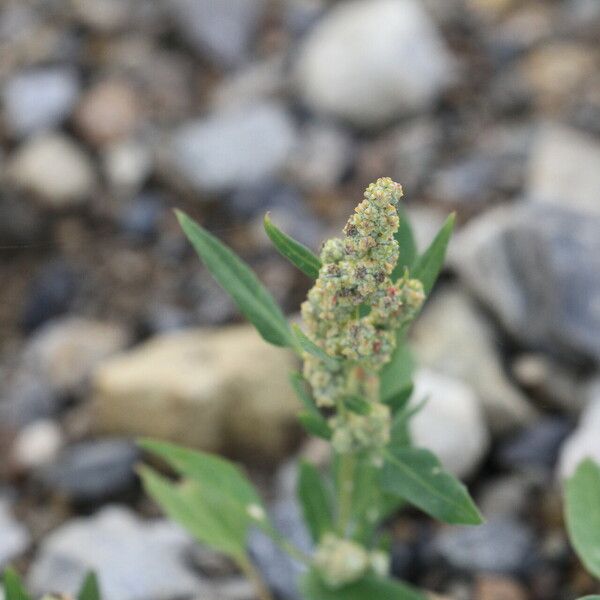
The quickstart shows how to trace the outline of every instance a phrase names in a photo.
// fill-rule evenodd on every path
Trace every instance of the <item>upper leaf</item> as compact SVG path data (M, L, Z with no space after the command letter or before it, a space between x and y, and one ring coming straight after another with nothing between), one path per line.
M81 588L77 596L77 600L101 600L101 596L97 579L96 575L92 572L89 572L86 576Z
M302 350L318 358L330 367L334 369L339 366L339 360L329 355L321 348L314 343L302 330L297 324L293 324L292 329L294 336Z
M300 465L300 469L298 481L298 495L302 508L304 519L310 531L314 542L318 543L325 532L333 530L333 521L331 505L331 500L327 490L324 486L320 473L312 464L303 461Z
M306 600L426 600L425 596L413 588L401 582L390 579L385 579L372 575L368 575L357 582L338 589L331 589L323 583L317 572L311 570L302 578L301 589Z
M4 573L3 579L5 600L30 600L30 598L24 587L18 574L11 568L7 568Z
M405 269L412 270L417 256L417 249L413 231L403 206L399 204L398 209L400 220L398 230L394 236L399 246L399 257L391 276L393 282L403 275Z
M264 218L264 227L268 236L275 246L278 251L301 271L309 277L313 279L318 279L321 264L320 260L312 251L277 228L271 221L268 212Z
M387 454L381 478L381 484L385 490L401 497L433 517L450 524L479 524L484 521L464 485L448 472L443 469L438 459L430 451L420 448L402 447L395 448Z
M392 403L395 397L407 390L412 384L412 379L415 367L415 363L407 342L405 332L400 330L397 335L396 347L391 359L383 368L380 375L380 396L382 401L388 403Z
M566 483L565 509L567 526L573 546L584 565L594 575L600 579L600 466L591 459L585 459L578 467L575 473Z
M443 266L448 245L453 230L455 219L455 215L451 214L446 220L444 224L426 251L417 259L410 276L421 281L426 295L429 295L439 275Z
M176 215L184 232L212 275L234 300L240 310L255 327L266 341L279 346L293 346L294 343L285 317L273 298L260 282L250 268L230 249L181 211L176 211Z

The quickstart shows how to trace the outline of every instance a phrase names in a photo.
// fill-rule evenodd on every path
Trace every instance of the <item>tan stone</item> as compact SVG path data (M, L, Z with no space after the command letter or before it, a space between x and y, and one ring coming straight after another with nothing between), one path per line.
M528 596L523 587L518 582L506 577L489 575L480 577L477 581L475 586L474 597L475 600L527 600Z
M244 325L221 329L200 329L161 335L131 351L107 361L98 368L93 379L94 397L93 407L95 425L100 432L152 436L210 451L231 452L244 459L278 459L289 449L295 438L297 402L288 383L288 374L294 367L293 358L284 350L272 347L262 340L252 327Z

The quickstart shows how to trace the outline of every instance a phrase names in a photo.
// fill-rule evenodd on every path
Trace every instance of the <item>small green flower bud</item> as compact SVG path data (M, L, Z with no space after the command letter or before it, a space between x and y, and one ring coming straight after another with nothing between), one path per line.
M328 533L324 535L322 540L316 550L314 557L314 564L326 585L334 589L339 588L358 580L363 576L370 566L369 555L363 547L355 542L339 538L333 534Z

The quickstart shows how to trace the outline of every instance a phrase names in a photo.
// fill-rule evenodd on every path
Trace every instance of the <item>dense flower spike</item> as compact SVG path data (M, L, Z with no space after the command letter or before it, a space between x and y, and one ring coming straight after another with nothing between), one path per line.
M419 281L404 277L393 283L390 278L398 259L398 245L394 237L399 225L397 206L402 194L402 187L388 178L381 178L368 187L361 202L344 227L344 239L334 238L324 244L320 256L322 264L318 279L302 306L302 315L310 338L329 355L343 359L338 365L330 365L309 354L304 355L304 375L311 385L318 406L336 407L339 413L330 420L334 433L333 443L341 453L383 446L389 438L389 416L382 405L378 405L378 372L390 359L395 346L395 331L414 316L425 298ZM372 404L370 413L358 415L346 412L344 400L350 396L359 396Z

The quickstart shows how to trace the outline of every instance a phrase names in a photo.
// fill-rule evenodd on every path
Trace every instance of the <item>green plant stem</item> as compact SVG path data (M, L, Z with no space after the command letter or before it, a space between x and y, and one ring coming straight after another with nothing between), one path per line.
M310 557L284 537L272 526L268 525L269 526L263 527L263 531L268 534L275 543L291 557L300 562L310 567L311 561Z
M259 572L247 557L243 557L237 560L238 565L243 573L254 586L259 600L275 600Z
M353 481L356 458L351 454L341 454L338 478L338 520L337 527L339 535L345 537L347 534L348 525L350 521L352 509L352 500L354 489L354 479Z

